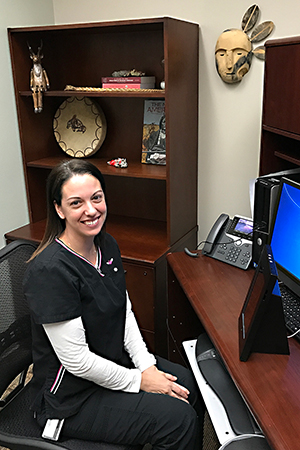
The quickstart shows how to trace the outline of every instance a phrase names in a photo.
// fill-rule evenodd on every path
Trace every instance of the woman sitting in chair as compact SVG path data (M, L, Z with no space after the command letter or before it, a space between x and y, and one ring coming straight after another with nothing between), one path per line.
M105 232L107 210L104 179L100 171L88 161L75 159L62 163L52 170L47 181L47 196L48 218L44 238L31 259L24 280L25 295L31 311L32 322L34 372L32 409L42 429L52 419L59 419L62 426L61 435L75 438L119 444L140 445L151 443L154 449L200 450L201 444L203 412L197 396L197 387L189 370L149 353L139 331L125 284L125 278L119 248L114 238Z

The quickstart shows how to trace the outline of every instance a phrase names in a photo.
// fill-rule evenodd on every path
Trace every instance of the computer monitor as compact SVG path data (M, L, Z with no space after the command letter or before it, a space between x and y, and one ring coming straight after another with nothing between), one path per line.
M273 256L277 266L279 280L283 282L286 286L300 297L300 184L286 178L282 178L280 184L277 201L275 207L269 242L273 252Z

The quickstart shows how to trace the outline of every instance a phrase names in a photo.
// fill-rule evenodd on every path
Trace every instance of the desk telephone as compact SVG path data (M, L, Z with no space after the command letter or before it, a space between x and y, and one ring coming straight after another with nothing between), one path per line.
M253 221L250 219L236 216L231 220L227 214L221 214L212 227L206 239L205 244L202 250L203 254L245 270L248 268L252 258Z

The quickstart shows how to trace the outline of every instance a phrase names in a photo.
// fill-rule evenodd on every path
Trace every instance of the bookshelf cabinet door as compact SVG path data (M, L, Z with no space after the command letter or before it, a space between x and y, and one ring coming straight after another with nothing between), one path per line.
M136 318L145 340L150 347L152 347L151 337L154 336L154 285L155 279L154 272L154 268L138 264L128 263L123 263L126 279L126 284L132 304L132 307L135 314ZM150 351L154 351L153 347Z

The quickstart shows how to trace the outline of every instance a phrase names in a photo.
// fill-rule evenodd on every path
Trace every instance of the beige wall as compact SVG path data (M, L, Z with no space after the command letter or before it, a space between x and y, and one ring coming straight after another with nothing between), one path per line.
M221 213L250 215L249 188L249 181L257 176L260 139L262 93L263 81L263 62L253 58L251 70L239 85L226 85L217 75L214 64L214 47L219 34L226 28L239 28L243 14L252 3L247 0L184 0L150 0L119 0L115 2L99 0L86 0L82 2L71 0L0 0L1 45L1 79L4 86L0 108L1 115L0 184L0 206L1 210L0 239L6 231L25 224L28 220L15 108L10 70L6 33L6 26L99 21L161 16L170 16L199 23L201 29L200 44L200 106L199 129L199 238L204 238L213 221ZM261 10L260 22L271 19L275 24L275 29L270 38L286 37L300 34L300 0L262 0L258 3Z
M5 244L3 236L5 232L28 223L27 203L25 189L16 111L7 36L7 28L11 27L49 24L54 22L53 7L52 0L0 0L0 69L1 91L0 114L0 248ZM24 72L24 76L29 78L29 74Z

